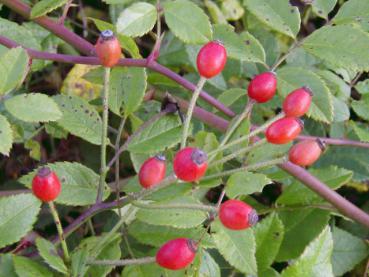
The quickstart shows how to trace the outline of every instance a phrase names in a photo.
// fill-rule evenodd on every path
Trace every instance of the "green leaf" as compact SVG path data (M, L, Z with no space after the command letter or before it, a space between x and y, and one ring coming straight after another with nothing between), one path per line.
M40 209L41 203L38 199L31 194L19 194L14 196L4 197L0 198L0 214L2 215L0 219L0 248L18 241L19 240L30 231L37 218Z
M224 258L234 267L240 271L247 274L256 275L257 269L255 254L256 249L255 244L255 240L253 230L249 228L249 229L241 231L236 231L225 228L219 221L213 223L212 229L213 233L212 236L217 247L217 248Z
M128 116L138 109L143 99L147 84L147 77L146 72L144 68L129 67L124 74L122 83L123 91L123 98L124 110L125 116Z
M227 20L234 21L241 19L244 14L244 10L242 6L238 0L223 0L221 6L222 11Z
M128 51L130 55L134 58L141 58L140 52L138 47L135 41L131 37L118 33L117 36L121 46L124 50ZM116 31L116 29L114 25L104 21L98 19L92 18L88 18L90 19L94 22L99 31L103 31L107 29L113 30Z
M328 14L332 11L335 6L337 2L337 0L314 0L311 5L312 5L312 9L314 13L320 17L327 19L328 19Z
M13 263L13 255L9 254L1 254L0 257L0 277L18 277L15 271Z
M62 114L58 106L53 99L46 95L38 93L33 93L29 94L23 94L15 96L5 101L4 105L7 110L16 118L26 122L42 122L55 121L61 118Z
M42 0L38 2L32 7L31 14L31 19L45 15L50 12L62 6L67 3L68 0Z
M291 6L288 0L275 0L271 1L267 0L245 0L244 3L249 11L257 18L262 22L272 29L295 39L300 27L300 16L299 11L297 7Z
M19 87L26 77L30 67L29 64L29 58L27 52L21 47L17 47L6 51L5 53L1 54L0 59L0 74L1 78L0 87L0 95L4 95L16 88Z
M20 276L23 277L37 277L35 276L42 277L51 277L54 275L45 267L44 267L39 263L28 258L20 256L13 256L13 261L16 273Z
M204 4L208 11L210 17L215 24L220 23L222 24L226 24L227 22L224 15L220 9L217 4L210 0L205 0L204 3Z
M121 114L121 106L122 108L124 94L123 85L124 82L127 81L127 78L124 78L124 75L127 71L127 69L123 67L116 67L111 70L110 82L109 95L109 107L111 111L120 116Z
M58 176L61 182L62 190L56 201L57 203L74 206L82 206L94 204L97 196L97 189L99 181L99 175L97 174L89 168L81 164L73 162L58 162L47 164ZM18 181L29 188L31 187L32 180L37 170L21 177ZM105 189L106 193L104 195L105 200L110 193Z
M146 223L154 225L159 225L170 226L178 228L189 228L199 226L206 218L206 213L202 211L198 210L193 210L180 208L160 209L140 208L136 215L136 218ZM199 202L190 197L177 197L177 198L166 201L151 203L149 204L154 206L156 204L164 205L168 204L199 204ZM181 184L173 184L176 186Z
M24 47L30 48L36 50L42 50L41 44L37 41L32 32L24 27L13 22L5 19L4 18L0 18L0 35L7 37L7 38L15 41ZM36 61L33 61L33 65L34 63Z
M152 246L159 247L169 240L174 239L180 237L184 237L192 239L197 240L202 236L204 232L204 228L202 226L195 228L187 229L181 228L181 229L168 226L151 225L138 220L136 220L128 226L128 233L141 243ZM202 246L206 248L214 246L210 237L207 233L202 242Z
M332 258L333 271L335 276L340 276L352 269L365 258L369 255L369 249L368 245L364 241L341 229L336 226L333 230L333 242L334 242Z
M366 79L366 80L358 82L355 86L355 89L361 94L369 94L369 79Z
M365 96L360 99L362 100L356 101L357 100L352 101L352 107L356 114L362 118L366 120L369 120L369 95L365 95Z
M355 121L350 121L350 125L353 129L355 133L359 138L360 140L365 142L369 142L369 133L368 129L364 127L365 128L360 127Z
M152 123L146 128L136 136L134 136L128 146L128 150L137 153L157 153L165 149L165 148L169 148L175 145L180 141L181 137L182 124L176 115L167 115L158 119Z
M219 266L209 253L205 251L201 251L200 262L200 267L198 271L198 275L195 276L202 277L221 277L221 272Z
M155 7L151 4L143 2L134 3L134 4L123 10L123 12L119 16L117 22L117 31L122 34L127 36L134 37L141 36L149 32L154 27L157 17L157 11Z
M67 274L68 270L63 261L61 257L58 255L57 250L53 244L43 238L40 237L36 239L36 243L37 249L40 254L40 255L49 266L59 272L63 274Z
M356 0L348 0L350 1L345 1L334 18L333 18L332 22L336 24L347 24L352 23L360 25L364 30L368 31L369 29L369 3L368 1Z
M218 148L219 144L219 143L215 134L204 131L199 131L195 136L195 140L193 144L190 145L196 147L197 147L208 153ZM199 186L206 187L214 187L218 185L222 182L221 181L220 179L212 179L214 180L205 181L201 181L200 179ZM209 169L206 171L206 175L209 175L214 174L221 171L223 167L221 166L223 165L219 165ZM223 157L222 153L219 153L215 156L214 161L218 160Z
M277 71L278 81L278 91L284 98L289 93L294 90L303 86L307 86L313 91L314 95L312 99L312 103L308 115L309 116L316 120L328 123L333 120L333 108L332 97L328 88L322 79L318 75L311 71L305 68L295 67L284 67Z
M187 43L197 44L201 44L205 43L212 38L212 32L211 25L207 16L202 9L193 3L187 0L177 0L175 1L168 1L163 4L164 10L164 14L166 22L169 28L178 38Z
M295 209L297 210L279 212L278 214L285 228L285 235L278 254L276 258L277 261L285 261L296 258L302 253L304 249L324 228L327 224L329 219L329 212L324 210L312 209ZM315 228L311 228L312 225Z
M333 244L332 235L330 231L329 227L326 227L305 249L301 256L291 265L284 270L281 275L283 277L309 276L320 277L332 277L334 276L332 271L331 258L333 248Z
M263 48L259 41L249 33L245 32L240 35L237 34L232 26L227 24L220 24L214 26L214 39L220 40L224 45L227 51L227 55L228 57L243 61L265 63L265 53Z
M99 115L93 106L92 106L85 100L79 97L75 96L58 95L53 98L58 104L63 113L62 118L57 121L57 124L71 133L93 144L101 145L102 120Z
M12 146L13 140L13 132L11 128L10 124L7 119L7 118L0 114L0 153L1 153L6 156L8 156Z
M258 272L261 272L268 269L268 268L273 262L278 252L282 242L284 234L284 228L283 224L279 218L277 214L273 213L254 226L254 231L256 243L256 254L255 254L258 267Z
M252 164L269 160L275 159L285 155L285 154L291 146L291 144L277 145L267 143L269 144L265 144L261 147L258 147L251 151L247 156L246 164Z
M272 181L263 174L247 172L240 172L232 175L229 178L226 185L226 195L231 198L235 198L241 195L248 195L257 192L262 192L264 186L272 182Z
M293 205L318 203L322 201L322 198L308 188L299 181L295 180L292 184L287 187L279 197L277 200L277 203L283 205ZM314 169L309 170L309 172L323 182L329 187L334 190L339 188L350 181L353 175L353 172L336 166L332 166L324 168Z
M305 39L302 45L306 51L326 62L331 66L355 71L369 71L369 61L365 52L369 43L369 34L358 28L347 25L340 25L338 26L328 26L320 28Z

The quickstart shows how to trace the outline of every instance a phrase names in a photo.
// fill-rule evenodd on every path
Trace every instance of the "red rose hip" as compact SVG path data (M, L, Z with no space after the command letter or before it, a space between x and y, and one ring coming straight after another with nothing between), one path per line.
M39 169L32 181L32 190L34 195L41 200L45 202L49 202L54 200L57 198L61 191L61 185L59 180L56 174L47 167L41 167L43 168Z
M175 156L173 164L173 168L174 172L179 179L188 182L193 182L198 180L205 174L207 167L207 156L205 152L197 148L190 147L186 147L179 151Z
M211 41L203 46L200 50L197 57L197 67L198 71L201 76L209 79L219 74L223 69L226 63L227 59L227 55L226 50L222 43L218 41Z
M158 184L164 179L166 172L166 168L165 157L162 155L157 155L157 156L147 159L142 165L139 171L138 178L139 178L139 182L143 188L150 188Z
M281 119L280 119L271 124L267 129L265 135L268 142L274 144L285 144L290 142L296 138L299 135L303 128L303 123L299 118L291 117L286 117Z
M264 72L254 77L249 84L248 89L248 96L252 99L259 103L263 103L268 101L273 98L276 92L277 84L277 80L275 74L271 72Z
M106 30L102 32L101 32L100 36L95 46L96 53L101 62L103 66L108 67L112 67L117 64L119 60L121 57L121 47L119 41L111 30Z
M310 107L313 95L311 90L310 89L306 87L302 87L288 94L283 103L283 110L287 118L288 117L298 117L302 116L306 113L307 113Z
M292 146L289 151L289 160L293 163L297 165L303 166L307 166L311 165L316 161L317 161L324 150L325 149L325 145L324 144L321 140L317 139L318 140L306 140L298 143Z
M167 242L163 245L161 247L158 251L156 255L156 261L161 267L172 270L178 270L184 268L193 262L196 254L197 249L197 245L193 240L185 238L180 238L172 240Z
M235 230L242 230L250 227L256 224L258 220L258 216L256 212L252 207L245 203L239 200L235 200L231 199L221 204L219 212L219 216L220 220L224 226L230 229Z

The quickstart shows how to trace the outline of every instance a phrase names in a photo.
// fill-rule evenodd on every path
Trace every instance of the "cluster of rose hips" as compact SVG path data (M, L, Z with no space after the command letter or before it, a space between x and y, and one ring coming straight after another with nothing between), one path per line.
M302 122L299 118L309 110L312 97L311 91L305 86L290 93L283 102L283 109L284 117L274 122L267 128L265 135L268 142L275 144L283 144L291 142L299 135L303 128ZM181 269L193 262L199 242L186 238L177 238L166 243L159 249L156 255L156 262L162 267L173 270ZM205 175L208 165L206 153L200 149L192 147L185 147L176 153L173 163L173 170L177 178L186 182L197 182ZM234 230L244 230L254 225L258 220L258 215L252 207L240 200L230 199L221 204L218 212L220 220L225 227ZM225 47L218 41L212 41L202 47L197 57L197 66L199 74L204 78L212 78L221 72L226 64L227 56ZM37 173L32 182L33 193L42 201L47 202L55 200L61 191L60 181L54 172L44 166ZM157 155L146 160L142 165L138 174L139 182L143 188L150 189L160 184L166 176L166 167L165 156ZM248 87L248 97L258 103L263 103L268 101L275 95L277 87L277 80L275 74L271 72L265 72L254 77ZM111 30L103 31L95 47L97 55L102 65L106 67L111 67L117 64L121 56L121 49L118 41ZM323 149L323 144L319 141L303 141L290 148L289 155L289 160L298 165L305 166L310 165L318 159Z

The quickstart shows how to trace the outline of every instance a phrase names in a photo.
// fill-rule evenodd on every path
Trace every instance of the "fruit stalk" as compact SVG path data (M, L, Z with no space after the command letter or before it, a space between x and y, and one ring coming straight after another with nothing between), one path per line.
M211 157L219 152L227 149L233 146L243 142L258 134L268 128L271 124L280 119L284 117L284 113L282 112L265 122L264 124L258 127L252 131L247 135L241 137L221 147L219 147L208 154Z
M184 148L186 145L186 141L188 134L189 129L193 111L196 104L196 102L199 96L201 91L207 80L206 78L202 77L201 76L194 92L189 105L187 112L183 129L181 145L181 148Z
M228 176L235 173L245 171L252 171L266 167L282 164L286 161L286 157L281 157L283 158L278 158L271 160L250 165L234 169L207 176L203 178L202 177L202 181L205 181L221 177Z
M104 189L104 185L107 172L106 161L106 145L108 130L108 101L109 97L110 75L110 68L105 68L104 80L103 97L102 96L103 108L102 129L101 144L101 148L100 163L101 161L100 170L100 176L96 202L98 203L102 201Z
M155 262L155 257L145 257L143 258L134 259L114 260L91 260L87 262L87 264L92 265L112 266L116 266L135 265L146 264Z
M51 213L53 218L56 225L57 230L59 237L61 245L63 251L64 257L65 262L68 263L70 262L70 258L69 254L68 249L64 235L61 223L56 209L53 201L49 201L51 202L48 202L50 210Z
M236 121L231 127L224 137L221 143L220 143L219 147L221 147L225 145L242 122L245 119L250 115L252 108L255 103L255 102L253 99L249 98L249 100L246 106L244 111L240 114Z

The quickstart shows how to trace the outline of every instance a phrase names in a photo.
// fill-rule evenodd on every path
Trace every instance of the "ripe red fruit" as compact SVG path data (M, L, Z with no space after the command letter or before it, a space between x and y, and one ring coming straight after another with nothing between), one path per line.
M284 144L288 143L293 140L299 135L303 128L303 123L299 118L291 117L286 117L281 119L280 119L271 124L267 129L265 134L268 142L274 144Z
M310 89L306 87L302 87L288 94L283 103L283 110L287 118L288 117L299 117L304 115L309 109L311 104L312 98L313 95L311 90Z
M166 168L165 157L162 155L157 155L157 156L147 159L142 165L139 171L138 177L140 183L142 187L146 188L150 188L158 184L164 179L166 172Z
M324 151L325 147L324 143L320 140L319 139L315 140L306 140L298 143L292 146L289 151L289 160L293 163L297 165L303 166L307 166L311 165L316 161L318 160L322 152Z
M277 80L275 74L271 72L264 72L254 77L249 84L248 89L248 96L252 99L259 103L263 103L268 101L273 98L275 94L277 85Z
M197 148L187 147L181 150L176 154L174 159L173 166L174 172L179 179L185 181L189 182L193 182L199 180L205 173L208 165L207 162L207 156L205 152Z
M220 41L211 41L204 45L199 52L197 58L197 66L199 74L203 77L207 78L211 78L219 74L223 69L225 65L227 60L227 56L226 49Z
M35 177L33 178L32 183L32 190L34 195L41 200L45 202L53 201L57 198L61 191L61 185L59 180L56 174L47 167L41 167L43 168L39 169Z
M220 220L224 226L230 229L235 230L240 230L248 228L256 224L258 220L258 216L255 210L250 206L242 201L238 200L231 199L221 204L219 211L219 216Z
M96 51L97 55L101 62L103 66L108 67L112 67L117 64L117 63L121 57L121 47L119 41L111 30L106 30L102 32L101 32L100 36L95 46Z
M171 240L162 245L156 255L156 262L162 267L173 270L178 270L184 268L193 262L196 254L197 248L197 244L193 240L185 238L179 238L177 239Z

